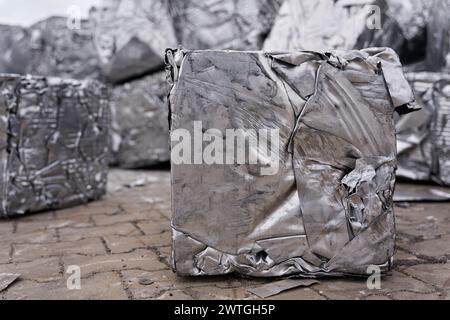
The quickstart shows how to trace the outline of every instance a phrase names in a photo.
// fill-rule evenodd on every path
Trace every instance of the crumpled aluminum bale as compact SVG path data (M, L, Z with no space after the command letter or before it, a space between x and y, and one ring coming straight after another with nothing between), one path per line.
M31 50L28 31L24 28L18 26L0 25L0 72L7 73L16 73L21 74L26 73L27 66L31 57Z
M39 22L28 28L9 26L0 26L0 48L4 50L0 59L0 72L6 73L31 74L42 76L51 76L78 79L90 78L95 79L101 79L101 75L98 58L93 41L93 31L92 24L87 20L80 20L80 29L68 29L67 24L67 18L54 16Z
M450 73L450 0L435 0L429 2L432 3L428 28L427 54L426 65L428 71L441 71L445 67Z
M112 147L113 159L112 163L127 168L135 168L144 167L157 164L163 162L169 161L169 137L168 118L167 97L169 89L167 84L165 72L159 72L140 79L115 86L111 91L112 127Z
M336 49L360 49L368 47L392 47L400 56L407 63L419 60L425 56L426 27L428 9L427 0L413 0L409 1L395 0L318 0L314 1L306 0L285 0L269 36L263 46L263 50L282 51L311 50L318 51Z
M0 81L0 185L1 199L0 216L14 216L42 210L65 207L83 203L100 197L106 190L109 117L107 90L105 86L94 80L79 81L40 77L0 74Z
M96 23L95 32L95 42L104 74L112 82L122 82L135 77L141 76L156 70L162 69L164 65L163 56L166 48L176 46L177 42L168 10L167 0L137 0L133 1L127 0L104 0L99 6L92 9L90 16Z
M408 73L406 78L410 81L418 100L424 107L418 112L409 114L401 118L396 124L398 143L398 157L399 167L396 175L405 178L420 181L432 181L444 185L450 185L450 74L442 73L431 73L424 72L420 73Z
M69 29L67 25L67 18L54 16L37 23L29 27L31 52L32 56L29 68L26 73L34 74L42 76L51 76L75 79L83 79L88 78L102 80L99 59L94 45L93 26L91 21L87 20L80 20L80 28Z
M179 275L211 275L235 273L261 277L296 275L311 276L352 274L366 275L368 265L377 265L383 272L391 267L394 252L395 230L392 195L394 190L396 161L394 110L404 113L417 109L412 91L404 77L398 57L391 49L376 48L355 51L276 53L225 51L168 51L166 57L174 83L169 98L171 117L172 229L173 233L172 264ZM244 130L279 129L279 147L271 144L265 148L249 146L247 152L263 160L271 153L278 154L279 168L274 174L266 174L267 162L238 165L233 152L234 165L208 164L195 158L201 144L195 145L189 160L194 156L194 164L175 162L174 151L180 151L175 136L180 132L197 134L213 128L223 133L228 129L243 129L242 137L255 138ZM196 129L194 121L200 121L203 127Z
M257 50L261 49L264 39L270 31L282 1L278 0L226 0L222 1L210 0L169 0L171 13L173 19L176 32L182 45L187 48L196 49L223 49L246 50Z

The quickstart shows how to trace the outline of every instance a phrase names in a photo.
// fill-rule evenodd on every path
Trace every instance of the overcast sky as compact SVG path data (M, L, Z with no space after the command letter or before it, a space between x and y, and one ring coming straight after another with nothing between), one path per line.
M51 15L68 15L67 11L69 7L75 5L80 7L83 16L87 16L88 11L91 6L99 2L101 0L0 0L0 24L13 24L17 25L28 26Z

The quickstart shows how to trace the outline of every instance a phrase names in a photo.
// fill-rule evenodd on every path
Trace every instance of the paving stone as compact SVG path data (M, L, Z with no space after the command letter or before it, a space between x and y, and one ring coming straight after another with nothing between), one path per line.
M152 221L144 221L146 222L141 222L137 224L140 230L141 229L147 235L155 235L160 234L166 232L170 232L170 223L167 221L156 223Z
M412 244L408 249L412 252L417 255L421 255L438 259L443 260L450 258L450 235L446 235L439 238L438 239L422 241L417 243Z
M122 209L115 214L106 215L108 214L102 214L93 216L92 218L97 226L101 226L112 225L120 223L133 222L137 222L150 219L148 212L140 211L142 212L136 212L134 211L128 212Z
M193 300L193 298L192 297L181 290L169 290L158 296L157 299L162 300Z
M0 234L12 233L13 231L13 220L9 220L5 219L0 221Z
M190 288L186 291L195 299L204 300L212 300L210 299L219 300L239 299L241 300L256 299L260 299L258 297L249 292L243 288L219 288L215 286L206 286L202 287L196 287Z
M48 220L34 221L21 221L19 218L17 225L17 233L29 233L44 230L69 227L78 228L93 226L92 222L88 215L79 216L71 217L66 217L61 219L57 218L56 219L50 214L47 215Z
M171 232L164 232L159 234L153 235L149 235L141 236L140 239L148 246L155 247L159 247L171 245Z
M11 246L10 245L0 244L0 263L7 263L9 262Z
M41 244L19 244L14 246L13 262L31 261L43 257L58 256L71 254L92 255L106 254L105 248L99 237L77 241Z
M112 235L129 236L140 235L139 230L135 226L130 223L122 223L114 225L98 227L82 228L63 228L59 230L60 238L63 241L76 241L87 238L92 238L105 236Z
M404 270L404 273L414 277L423 281L427 283L432 284L442 289L450 290L450 262L445 264L427 264L412 266Z
M404 291L400 292L396 292L392 293L391 297L396 300L441 300L448 299L448 297L444 294L445 295L436 292L432 293L419 293L413 292Z
M56 229L49 229L47 230L40 230L28 232L12 233L5 233L7 234L0 233L0 242L3 243L17 243L15 244L24 243L43 243L56 242L57 238Z
M135 236L129 237L117 236L113 235L111 236L105 236L104 239L108 248L109 248L112 254L125 253L130 252L136 249L143 249L148 247L145 242L141 240L141 237Z
M159 262L158 257L152 252L148 250L138 249L131 253L119 254L105 255L90 257L79 255L71 255L63 257L64 265L76 265L80 267L82 277L88 277L93 274L101 272L112 271L118 271L130 269L139 269L149 271L167 269L167 266Z
M296 288L298 289L294 289L283 292L275 296L270 297L267 299L272 300L325 300L325 298L316 292L309 288Z
M51 258L47 258L37 259L33 261L29 262L19 263L13 263L0 265L1 272L13 273L17 273L21 274L21 279L28 280L33 280L39 282L45 282L54 281L59 279L63 277L58 257L53 257Z
M214 277L178 277L169 267L171 248L169 171L135 171L111 169L108 193L99 201L63 210L45 212L11 220L0 220L0 271L22 273L22 279L1 294L1 298L78 299L105 298L126 299L130 293L132 299L231 299L235 298L250 299L258 298L247 291L248 287L270 282L266 279L249 279L232 276ZM320 283L310 288L299 288L284 292L270 299L354 299L369 300L392 299L450 299L450 263L434 264L441 257L449 258L450 217L447 203L418 203L406 208L396 207L397 223L399 234L398 248L395 258L395 269L390 276L382 277L381 290L368 290L365 279L321 279ZM72 264L82 266L82 291L67 291L65 269ZM146 181L142 187L128 187L124 185L134 185L142 179ZM10 243L14 243L13 261L9 261Z
M14 300L17 299L34 299L45 300L54 299L58 300L73 299L113 299L118 300L123 299L127 299L126 293L122 286L121 280L118 274L114 272L107 272L94 275L88 279L81 279L81 290L69 290L67 287L67 279L62 279L55 282L41 283L37 283L33 281L18 281L5 292L0 295L2 299Z

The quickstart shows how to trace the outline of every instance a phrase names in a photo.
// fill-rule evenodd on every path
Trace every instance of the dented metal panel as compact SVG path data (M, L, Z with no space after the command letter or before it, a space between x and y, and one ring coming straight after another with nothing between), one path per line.
M395 179L396 153L394 111L408 112L416 109L412 91L404 77L398 57L391 49L378 48L355 51L276 53L225 51L168 51L166 58L174 82L169 98L171 112L173 268L181 275L214 275L234 272L252 276L321 275L366 274L368 265L377 265L383 270L390 268L394 251L395 229L392 199ZM246 160L244 164L238 162L238 153L232 153L229 159L225 140L215 151L232 162L207 162L205 150L210 150L210 141L220 142L227 129L243 130L237 136L246 140ZM278 132L279 144L272 141L264 147L250 142L261 137L260 132ZM199 143L195 136L203 133L208 137ZM186 140L176 138L185 133L193 134ZM259 159L256 163L250 163L250 155ZM204 148L203 159L197 153Z
M113 162L121 167L130 168L135 168L144 167L157 164L163 162L169 161L169 137L167 99L169 89L169 85L167 84L165 72L158 72L140 79L128 82L124 84L114 86L111 92L112 130L112 144Z
M410 73L406 75L411 84L419 101L423 107L419 112L410 114L398 120L396 125L397 131L399 160L398 176L412 180L423 181L433 181L443 185L450 185L450 75L445 73L424 73Z
M1 74L0 79L0 174L0 187L1 201L0 216L10 216L48 209L59 208L83 203L98 198L105 193L107 173L108 131L110 121L106 87L95 81L64 80L57 78L50 78Z

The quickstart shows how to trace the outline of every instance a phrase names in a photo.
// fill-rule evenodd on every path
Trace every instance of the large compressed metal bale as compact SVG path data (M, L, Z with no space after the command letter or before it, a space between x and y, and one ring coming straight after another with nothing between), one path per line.
M432 3L428 30L427 53L426 66L427 70L432 71L441 71L444 67L450 72L450 0L434 0L429 2Z
M277 13L280 6L280 0L226 0L222 1L208 0L199 1L193 0L169 0L170 4L171 13L173 17L176 33L182 45L187 48L196 49L223 49L246 50L256 50L261 49L264 40L271 28Z
M418 100L424 108L418 112L409 114L401 118L397 123L398 150L399 166L397 175L404 178L420 181L433 181L437 183L450 186L450 75L445 73L413 73L407 74L407 79L410 81Z
M59 78L50 78L1 74L0 79L0 187L1 200L0 216L13 216L41 210L65 207L82 203L98 198L105 193L107 173L107 167L109 112L106 87L95 81L63 80Z
M285 0L269 36L264 45L264 50L279 50L283 51L308 50L359 49L374 46L392 47L406 63L419 60L425 56L425 46L426 34L425 29L427 17L427 1L423 0L402 1L398 0L361 0L357 1L339 0L319 0L315 1L303 0Z
M165 72L159 72L140 79L116 86L112 89L111 96L112 120L112 143L113 163L126 168L135 168L144 167L161 163L169 160L169 144L168 111L167 104L168 86Z
M171 142L173 265L179 275L214 275L234 272L254 276L366 274L368 265L376 265L383 271L390 268L394 251L395 229L392 197L395 183L396 149L394 110L404 113L416 109L411 89L404 77L398 57L391 49L378 48L358 51L275 53L227 51L168 51L167 56L174 82L169 97L171 116Z
M127 0L104 0L99 6L91 10L91 18L96 22L95 35L95 42L105 76L112 82L121 82L134 77L140 76L163 67L163 56L166 48L178 45L168 10L167 0L137 0L133 1Z
M61 17L51 17L26 28L7 26L0 26L0 47L2 51L0 58L0 72L9 73L28 74L78 79L101 79L100 65L97 53L94 45L92 24L87 20L80 20L80 29L69 29L67 25L67 18Z

